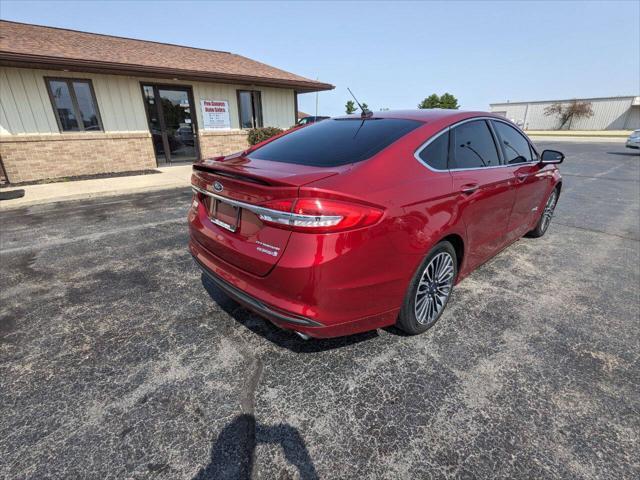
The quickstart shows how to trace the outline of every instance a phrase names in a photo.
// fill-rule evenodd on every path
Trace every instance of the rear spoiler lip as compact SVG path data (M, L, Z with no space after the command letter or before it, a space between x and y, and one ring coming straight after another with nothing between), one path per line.
M193 170L222 176L242 181L250 181L250 182L267 186L269 186L273 184L268 182L262 177L256 176L244 172L240 173L232 171L229 169L215 168L212 166L206 166L195 164L193 166Z
M307 173L309 177L299 182L286 182L287 176L282 180L275 179L250 173L228 166L218 169L216 165L198 163L193 165L194 172L190 182L194 191L226 201L231 200L242 202L226 196L219 195L208 190L208 182L196 173L199 171L210 174L230 177L238 181L262 185L268 188L281 188L290 189L293 197L312 197L327 198L342 201L355 203L383 210L387 210L384 206L366 200L360 197L347 193L325 188L314 184L339 174L347 172L353 168L353 164L342 165L339 170L332 168L325 171L320 175L314 176L312 172ZM249 209L249 205L256 205L249 203L244 208Z
M217 174L225 176L230 176L233 178L240 180L247 180L265 185L274 185L273 181L268 181L262 176L254 174L245 170L240 171L240 170L229 165L226 165L222 162L216 162L215 164L200 162L193 164L193 171L201 171L206 173Z
M301 173L297 176L298 181L295 181L296 175L284 176L281 178L274 178L268 175L260 174L258 169L244 168L235 164L231 164L219 161L207 162L202 161L193 164L193 170L215 175L230 176L237 180L261 184L267 186L294 187L301 187L320 180L336 175L351 167L327 168L320 167L316 170L312 170L306 173ZM281 168L280 173L286 171Z

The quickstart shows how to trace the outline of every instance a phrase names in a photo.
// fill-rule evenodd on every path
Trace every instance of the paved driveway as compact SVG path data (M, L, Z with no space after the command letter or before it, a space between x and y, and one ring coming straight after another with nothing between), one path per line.
M640 331L639 322L640 158L616 144L563 143L555 145L566 152L565 184L555 219L546 237L519 241L461 283L440 322L424 336L406 337L391 329L329 341L303 341L264 322L209 286L206 290L186 248L185 213L191 194L184 190L35 207L1 214L0 277L0 477L19 478L303 479L492 478L637 478L640 473Z

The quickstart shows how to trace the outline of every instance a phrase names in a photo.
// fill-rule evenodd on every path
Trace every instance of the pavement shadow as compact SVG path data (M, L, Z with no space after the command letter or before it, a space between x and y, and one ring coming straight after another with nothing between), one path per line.
M211 449L210 462L194 476L192 480L251 480L255 457L255 449L258 444L280 444L287 461L297 469L302 480L318 480L319 478L305 444L297 429L287 424L281 424L270 426L257 423L255 417L249 414L243 414L238 416L221 431Z
M315 353L340 348L378 337L378 333L374 331L348 336L330 339L311 339L307 341L303 340L290 331L280 329L266 319L246 309L230 297L202 273L201 281L205 289L213 301L238 322L248 329L270 341L280 347L285 348L297 353Z
M625 156L640 156L640 149L639 151L627 152L606 152L607 154Z

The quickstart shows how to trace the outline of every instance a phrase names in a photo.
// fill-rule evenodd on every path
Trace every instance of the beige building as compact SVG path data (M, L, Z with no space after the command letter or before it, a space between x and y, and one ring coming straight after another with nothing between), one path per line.
M11 184L50 178L144 170L176 162L189 162L200 158L230 153L247 147L247 129L264 126L287 128L295 124L297 119L297 94L332 89L332 85L308 79L235 54L5 21L0 21L0 158L5 177Z

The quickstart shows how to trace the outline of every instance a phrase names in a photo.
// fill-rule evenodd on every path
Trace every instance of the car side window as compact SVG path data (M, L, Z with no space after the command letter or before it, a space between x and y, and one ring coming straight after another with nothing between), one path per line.
M449 139L449 132L447 131L439 136L424 148L423 148L419 154L420 159L430 167L436 170L447 170Z
M523 135L510 125L499 121L492 121L493 125L495 129L504 155L505 163L510 165L528 162L533 161L531 149L529 143Z
M497 166L500 164L498 152L491 132L487 123L483 120L478 120L465 123L454 128L451 133L453 144L452 151L453 153L450 168L462 169L463 168L477 168Z

